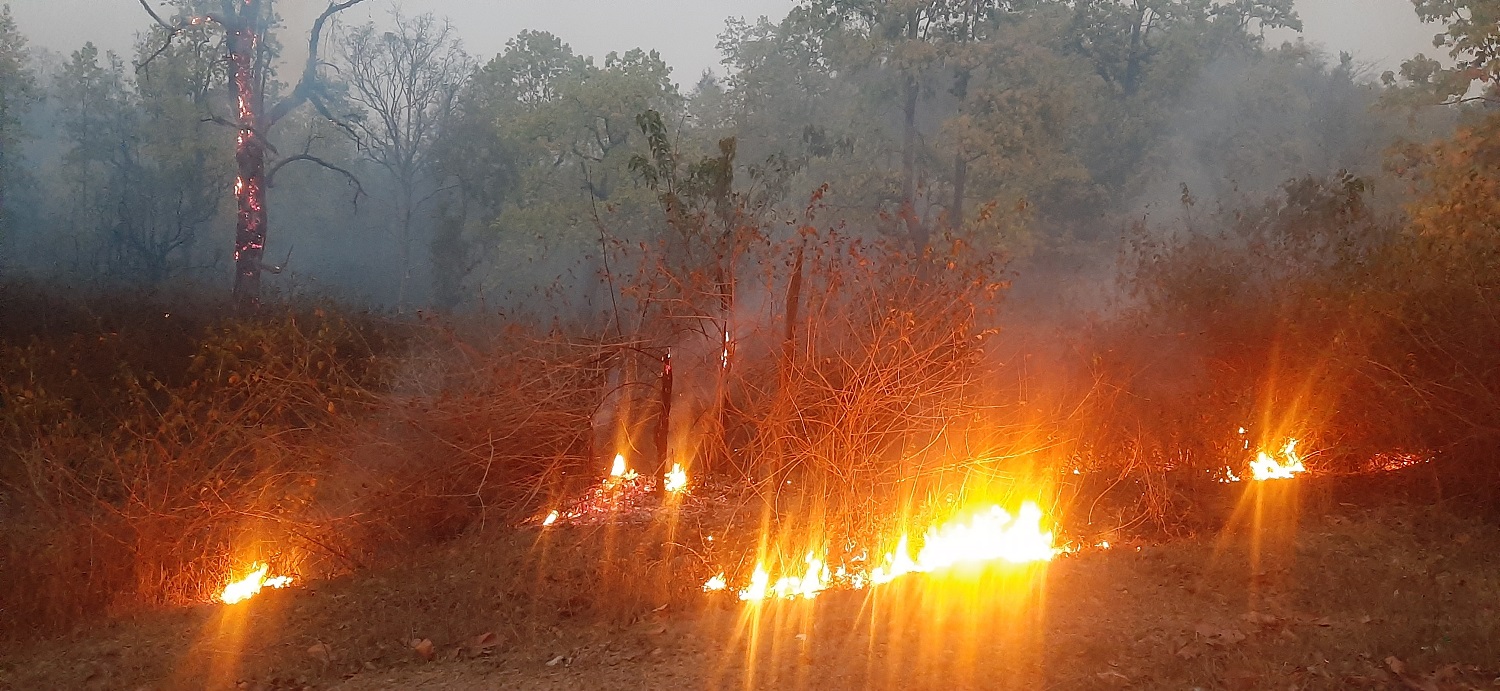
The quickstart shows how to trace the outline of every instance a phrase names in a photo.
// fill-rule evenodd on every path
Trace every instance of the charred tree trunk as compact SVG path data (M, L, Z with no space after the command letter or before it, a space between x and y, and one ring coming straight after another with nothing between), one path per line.
M665 485L664 479L669 469L670 451L669 447L673 386L673 375L670 349L663 356L660 380L659 398L660 410L655 433L656 460L654 473L656 493L663 494Z
M236 153L237 173L235 188L237 211L234 257L235 265L234 299L241 304L252 305L258 301L260 291L262 262L266 240L268 216L264 202L266 162L266 146L261 118L264 101L256 68L258 31L252 24L259 16L259 0L254 0L243 10L251 16L239 18L225 28L228 35L230 78L236 96L238 133Z
M301 78L289 97L266 110L264 87L268 77L270 55L261 48L273 21L272 0L221 0L222 13L197 16L181 15L170 23L154 10L148 0L138 1L155 23L168 31L161 47L136 67L141 70L165 52L186 27L212 23L225 31L230 87L235 96L235 120L227 123L237 128L236 149L237 174L234 188L237 210L234 254L235 272L233 295L237 303L254 306L259 300L268 225L266 194L269 179L267 157L271 150L265 136L280 119L303 103L312 102L323 116L333 119L323 102L317 73L321 32L330 17L365 0L330 0L311 28L308 55ZM347 173L308 154L290 157L271 167L273 171L290 161L305 160Z

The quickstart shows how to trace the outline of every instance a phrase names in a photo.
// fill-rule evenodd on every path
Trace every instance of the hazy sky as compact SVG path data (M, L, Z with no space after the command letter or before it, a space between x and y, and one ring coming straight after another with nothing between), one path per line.
M690 87L705 68L718 68L717 38L728 16L781 18L796 0L401 0L407 14L430 12L452 19L470 52L486 60L502 49L507 40L523 29L547 30L559 36L579 52L600 57L613 50L622 51L637 47L657 49L674 69L674 79ZM1431 39L1440 27L1419 23L1408 0L1298 0L1307 39L1324 44L1332 53L1345 49L1380 69L1394 69L1401 60L1421 51L1432 55ZM150 22L136 0L0 0L9 3L22 31L37 44L62 52L74 50L86 41L128 54L135 34ZM277 5L292 27L305 27L326 0L281 0ZM348 13L360 21L385 15L393 0L369 0Z

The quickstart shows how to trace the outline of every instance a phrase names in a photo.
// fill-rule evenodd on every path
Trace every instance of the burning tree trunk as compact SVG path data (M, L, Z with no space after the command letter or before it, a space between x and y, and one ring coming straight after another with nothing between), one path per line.
M660 383L660 416L657 421L655 436L656 467L654 472L656 493L664 496L665 483L663 479L670 467L669 436L673 390L673 377L670 348L663 355Z
M273 16L273 0L220 0L222 12L199 15L184 14L171 23L163 19L146 0L138 1L156 23L168 31L163 47L137 67L143 70L155 56L161 55L188 25L216 24L225 32L230 86L236 101L235 120L215 120L237 128L236 151L237 173L234 189L237 211L234 255L235 265L234 295L237 302L252 305L258 302L262 270L280 271L282 267L268 267L262 262L267 235L268 218L265 195L269 182L267 155L273 151L266 140L267 133L279 120L304 103L310 102L326 117L333 121L324 101L317 71L319 43L328 18L365 0L332 0L315 21L310 33L308 57L301 78L290 95L267 112L265 105L265 86L271 73L271 53L263 47ZM304 153L271 166L272 173L291 160L307 160L349 176L348 172Z

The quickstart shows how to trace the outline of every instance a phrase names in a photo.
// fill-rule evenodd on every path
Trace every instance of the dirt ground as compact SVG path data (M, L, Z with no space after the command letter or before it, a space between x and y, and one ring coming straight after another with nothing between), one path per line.
M1121 544L1061 556L1045 567L905 578L869 591L825 592L814 600L775 602L755 607L697 591L710 566L702 556L704 526L685 520L664 535L641 525L563 526L470 536L420 558L373 572L266 594L238 606L209 605L106 622L67 637L10 646L0 658L0 689L627 689L644 688L967 689L971 688L1500 689L1500 530L1490 523L1456 517L1440 507L1382 503L1374 507L1334 502L1312 507L1247 489L1220 532L1156 543Z

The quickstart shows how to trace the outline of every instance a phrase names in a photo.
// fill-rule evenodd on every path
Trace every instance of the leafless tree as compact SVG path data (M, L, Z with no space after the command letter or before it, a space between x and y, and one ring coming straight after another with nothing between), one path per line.
M221 122L238 130L236 149L237 174L234 187L237 206L234 296L243 304L254 304L259 298L262 270L280 271L280 267L268 267L262 263L267 233L267 209L265 195L269 182L267 156L275 152L266 139L270 128L302 104L311 103L323 116L333 119L326 102L325 85L319 74L319 50L323 29L331 17L365 0L332 0L314 22L309 34L309 52L299 81L289 96L268 109L265 99L273 55L266 41L275 17L273 0L204 0L181 3L178 15L169 22L151 6L149 0L139 0L142 7L160 27L166 30L165 39L156 53L146 58L138 67L143 68L165 51L188 27L209 24L220 27L225 33L229 86L235 97L235 116ZM295 160L307 160L348 175L345 171L309 155L299 155ZM219 11L196 13L194 9L218 5Z
M392 29L384 32L371 23L342 32L336 42L349 100L362 111L351 118L351 129L364 156L387 172L396 184L395 212L402 267L397 309L405 308L412 270L412 239L414 220L422 207L441 192L432 173L435 143L454 113L456 95L473 68L451 24L428 14L408 18L398 8L392 11Z

